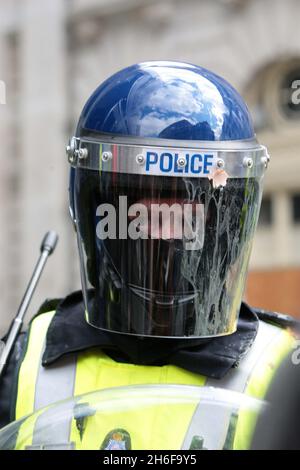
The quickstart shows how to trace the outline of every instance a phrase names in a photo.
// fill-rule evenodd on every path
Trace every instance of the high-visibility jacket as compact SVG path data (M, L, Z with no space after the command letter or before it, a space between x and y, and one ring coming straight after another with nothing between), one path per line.
M20 426L15 449L45 449L56 448L99 449L106 442L109 448L109 444L122 440L122 431L115 431L109 439L111 430L125 430L130 439L132 449L186 449L193 448L196 429L203 428L203 447L209 449L221 449L225 448L244 449L249 447L256 417L247 411L239 410L237 416L225 412L221 419L208 412L203 403L164 407L158 406L146 407L142 414L130 411L103 417L91 414L84 426L84 432L80 431L76 414L57 426L47 427L47 410L39 413L40 409L58 401L90 392L115 387L138 384L177 384L218 387L247 394L260 399L263 398L277 368L293 346L293 338L287 330L261 321L256 339L250 350L242 360L237 368L233 368L220 380L208 378L173 365L155 366L145 366L117 362L109 357L99 348L92 348L82 352L68 354L51 366L42 367L41 360L45 345L47 330L55 312L49 312L38 315L32 322L29 331L27 345L17 377L17 394L15 406L15 418L19 419L36 411L34 415L24 419Z

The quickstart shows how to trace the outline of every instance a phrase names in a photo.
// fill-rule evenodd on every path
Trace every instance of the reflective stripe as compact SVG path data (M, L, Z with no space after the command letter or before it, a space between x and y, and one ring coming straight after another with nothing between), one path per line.
M190 449L193 438L195 436L201 435L204 439L204 447L209 450L222 449L224 445L231 415L231 410L225 407L221 408L218 403L217 405L210 404L208 408L206 403L199 402L191 421L182 445L181 449ZM203 428L203 434L201 431Z
M42 356L45 348L46 336L48 328L55 312L48 313L39 315L32 323L30 329L28 347L20 369L18 387L18 391L16 411L16 418L26 415L54 403L69 398L73 395L76 371L76 355L63 357L56 366L50 366L45 369L42 365ZM47 423L51 412L46 410L43 413L36 415L30 424L32 430L32 445L37 446L41 444L52 444L54 435L56 442L68 442L70 433L71 422L64 421L63 424L57 423L54 430L53 425L50 432ZM19 432L18 447L22 441L26 442L25 436L22 433L22 425ZM27 433L29 425L27 420L26 425ZM31 339L39 338L39 342ZM23 449L25 444L21 444ZM27 446L31 444L27 442Z
M214 379L208 379L205 385L209 386L218 387L242 393L245 391L249 378L257 363L261 364L261 358L265 350L269 351L270 346L275 341L277 345L282 337L282 330L272 325L261 322L259 328L254 344L246 356L241 361L238 368L234 368L226 374L224 378L220 380ZM227 435L229 428L233 410L229 408L221 408L216 405L216 413L212 412L212 404L208 409L205 403L200 402L196 409L182 446L183 449L189 449L194 435L199 434L199 431L205 422L205 439L204 446L208 449L222 449L225 444ZM262 364L260 370L264 373L266 364ZM251 393L251 388L248 394L260 398L264 398ZM255 384L257 380L257 376L250 381ZM268 381L265 382L267 387ZM239 432L240 428L235 431Z
M37 410L54 402L63 400L73 396L74 387L76 370L76 355L72 354L61 358L56 364L48 366L45 368L40 364L36 382L35 395L34 410Z
M15 414L17 420L18 419L34 411L35 395L35 389L39 368L44 346L44 340L50 323L55 313L56 312L50 312L37 316L32 322L30 326L27 348L23 361L20 368L18 379L18 389Z
M280 330L280 334L275 337L270 346L255 367L251 374L249 381L245 390L246 394L253 396L257 398L263 399L278 368L287 355L292 349L294 338L285 330ZM234 443L234 449L248 449L250 446L257 419L257 414L248 410L244 410L242 409L239 414L236 429Z
M76 356L73 354L60 359L58 363L52 366L45 368L40 364L37 380L35 394L35 411L53 403L73 397L76 372ZM33 445L47 445L53 443L53 437L55 437L55 442L60 443L67 443L69 440L71 425L71 420L58 421L50 427L46 425L53 413L50 408L40 415L36 421L33 434ZM68 411L72 411L73 405L70 401L68 404L64 404L64 413Z
M32 445L32 443L34 431L36 421L39 415L39 414L43 412L41 411L35 414L31 415L25 419L24 420L19 429L18 432L15 448L17 450L22 450L31 445Z

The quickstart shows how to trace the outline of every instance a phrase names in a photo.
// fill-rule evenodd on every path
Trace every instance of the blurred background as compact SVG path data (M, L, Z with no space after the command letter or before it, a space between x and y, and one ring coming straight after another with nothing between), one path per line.
M268 146L271 159L265 182L265 192L258 229L254 245L245 297L252 305L300 316L300 106L291 102L291 87L294 80L300 78L300 0L0 0L0 79L6 84L6 104L0 101L0 334L5 331L18 306L38 255L40 242L45 231L50 228L59 232L60 240L56 253L50 259L30 308L31 316L45 298L64 296L80 286L79 270L75 238L68 212L68 165L64 150L68 137L72 135L80 112L87 98L100 82L119 69L137 62L158 59L186 61L204 66L221 75L234 85L245 98L252 112L259 140Z

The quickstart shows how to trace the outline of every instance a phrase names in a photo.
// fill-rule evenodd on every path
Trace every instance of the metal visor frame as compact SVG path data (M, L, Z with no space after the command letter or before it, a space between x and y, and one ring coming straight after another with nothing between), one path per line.
M258 144L256 140L212 142L208 141L181 141L161 139L145 139L129 137L115 137L99 134L99 136L87 137L72 137L67 148L68 160L73 167L86 168L100 171L142 175L153 175L185 177L211 177L222 170L229 178L245 178L261 176L268 165L269 157L266 147Z

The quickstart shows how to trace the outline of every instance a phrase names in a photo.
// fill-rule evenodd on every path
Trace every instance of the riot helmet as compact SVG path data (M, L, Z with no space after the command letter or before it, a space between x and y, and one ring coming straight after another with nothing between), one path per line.
M70 209L77 231L82 287L88 323L103 330L140 336L171 338L206 338L229 334L235 331L244 288L252 242L258 218L262 192L262 179L269 160L266 148L257 142L248 108L236 90L221 77L199 66L176 62L147 62L131 66L110 77L95 90L83 108L75 134L70 140L67 150L70 166Z

